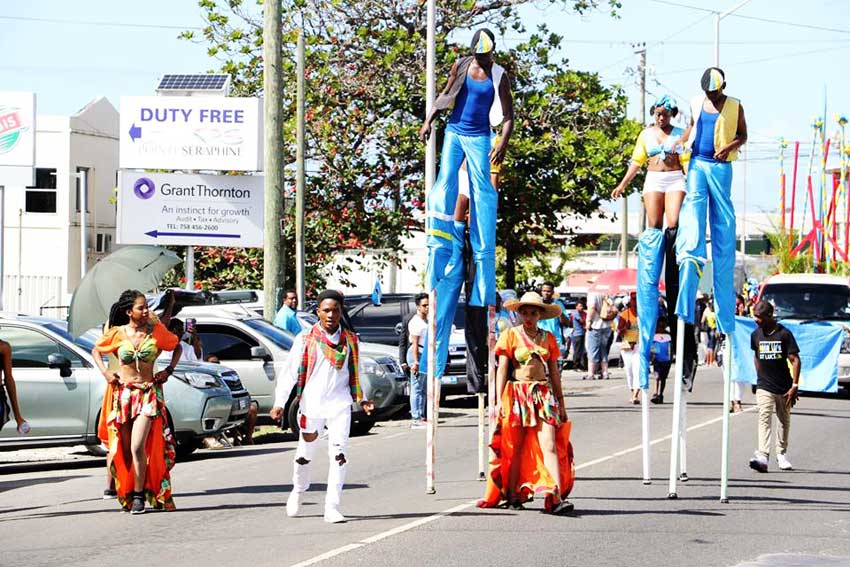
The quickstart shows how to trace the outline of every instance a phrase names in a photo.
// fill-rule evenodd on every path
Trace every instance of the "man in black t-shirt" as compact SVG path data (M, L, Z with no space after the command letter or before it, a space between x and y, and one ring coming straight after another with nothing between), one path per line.
M754 352L757 381L756 397L759 416L758 448L749 463L750 467L759 472L767 472L772 431L772 419L775 411L780 425L776 439L776 456L778 465L781 470L789 470L793 468L786 456L790 427L790 410L797 401L800 370L799 348L792 334L773 318L773 306L763 299L755 306L754 315L758 328L751 334L751 347Z

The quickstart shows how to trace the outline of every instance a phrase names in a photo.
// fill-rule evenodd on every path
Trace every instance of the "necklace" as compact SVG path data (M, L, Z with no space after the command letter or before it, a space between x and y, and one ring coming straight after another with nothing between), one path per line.
M522 330L523 334L530 340L533 342L537 342L538 339L541 334L539 329L536 329L536 331L534 335L530 335L526 330L524 326L523 325Z

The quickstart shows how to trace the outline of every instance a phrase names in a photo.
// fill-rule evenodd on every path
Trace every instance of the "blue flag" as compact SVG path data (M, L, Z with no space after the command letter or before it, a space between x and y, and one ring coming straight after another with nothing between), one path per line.
M780 321L794 337L800 350L801 369L799 390L833 393L837 392L838 359L844 336L842 325L825 322L803 323L787 321ZM750 339L756 325L753 319L737 316L735 324L735 331L733 337L733 381L757 384L754 356Z
M371 299L373 305L381 305L382 292L380 278L376 276L374 287L372 292Z

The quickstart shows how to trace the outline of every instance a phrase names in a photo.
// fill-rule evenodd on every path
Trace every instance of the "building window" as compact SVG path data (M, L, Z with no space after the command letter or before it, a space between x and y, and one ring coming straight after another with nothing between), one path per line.
M81 172L85 172L86 176L86 213L90 212L90 204L92 199L91 190L91 173L90 168L84 167L77 167L76 170L78 174ZM79 175L75 179L75 212L81 212L81 184L82 180Z
M35 186L26 188L25 197L25 211L28 213L57 213L56 176L56 168L37 168Z
M96 240L96 252L106 254L111 253L112 249L112 235L107 233L97 233Z

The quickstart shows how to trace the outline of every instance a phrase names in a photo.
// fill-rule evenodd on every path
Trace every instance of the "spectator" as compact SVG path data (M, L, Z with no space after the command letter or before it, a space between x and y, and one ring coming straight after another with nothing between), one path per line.
M621 352L626 373L626 381L631 394L630 402L636 405L640 403L639 365L639 355L637 349L639 334L637 306L637 292L631 292L628 298L627 307L620 315L618 322L617 334L621 343Z
M570 314L570 320L572 328L573 348L573 368L580 370L587 370L587 359L585 346L586 334L585 326L587 314L585 310L585 304L583 300L579 300L576 305L576 309Z
M496 314L495 333L497 341L502 333L515 325L513 318L509 315L514 312L507 311L504 307L501 293L497 292L496 297L496 307L495 305Z
M745 390L745 387L748 383L733 380L732 384L730 413L739 413L743 412L743 408L742 404ZM746 301L742 294L736 294L736 315L745 317L749 316L746 305Z
M716 361L715 352L717 344L717 324L716 315L712 307L712 302L710 297L704 308L701 320L707 336L706 345L706 357L705 362L706 366L716 366Z
M17 393L16 384L12 375L12 351L11 346L7 341L0 340L0 383L0 431L11 418L10 412L13 413L17 423L17 429L20 435L24 435L30 431L29 425L24 418L19 406Z
M672 354L672 339L667 326L667 319L664 317L660 317L657 324L656 333L653 340L652 351L652 359L653 371L656 377L655 388L655 392L650 401L656 404L663 404L663 394L671 366Z
M180 339L180 343L183 349L181 359L182 362L198 362L203 360L203 348L194 324L194 319L187 319L190 323L190 331L187 333L183 321L176 318L171 318L168 323L167 327L169 331ZM160 360L171 360L171 352L164 351L160 355Z
M283 305L274 318L273 324L278 327L289 332L293 335L299 334L302 329L297 317L298 299L297 292L293 289L285 290L285 296L283 300Z
M562 301L555 296L555 286L553 282L549 281L545 281L541 286L541 296L545 304L557 304L561 309L561 314L557 317L550 319L544 319L539 322L539 327L552 333L555 337L558 343L560 358L565 358L570 345L565 341L562 328L570 323L566 316L567 311L565 306Z
M760 301L755 308L755 319L758 326L751 336L751 347L754 352L757 377L757 386L756 397L759 415L758 430L758 448L749 463L750 468L762 473L767 472L772 431L773 414L776 413L779 423L779 429L776 438L776 456L778 465L781 470L789 470L793 468L786 456L790 429L791 410L798 398L798 386L801 365L798 346L792 334L783 326L776 321L773 315L773 307L768 301Z
M410 387L411 427L415 429L423 428L426 409L427 368L420 368L420 358L424 343L423 339L429 326L427 322L429 306L429 298L427 293L419 293L415 299L417 310L415 315L409 321L407 329L411 344L405 356L411 372Z
M610 345L609 341L612 336L611 322L617 317L617 309L605 294L591 292L588 296L588 312L586 320L586 346L588 353L588 376L592 379L597 377L597 368L600 372L599 379L608 379L608 358Z

